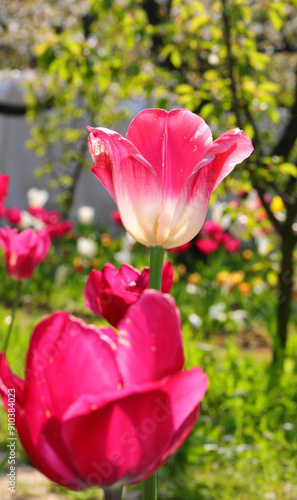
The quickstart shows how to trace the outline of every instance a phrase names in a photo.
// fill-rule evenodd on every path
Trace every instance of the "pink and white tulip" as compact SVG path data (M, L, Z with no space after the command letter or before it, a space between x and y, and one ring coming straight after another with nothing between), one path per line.
M201 118L188 110L178 109L167 112L161 109L148 109L139 113L131 122L126 137L109 129L88 127L89 133L89 147L93 162L92 171L103 184L116 202L124 227L139 242L149 247L156 246L171 248L180 246L191 240L199 231L204 221L208 207L210 196L222 180L234 169L235 165L247 158L253 151L251 140L238 128L225 133L213 142L210 129Z
M6 411L9 406L9 395L15 395L15 411L16 427L23 446L28 456L37 468L51 480L67 488L81 490L94 486L107 487L114 484L131 484L149 477L178 449L188 436L196 420L201 400L207 388L208 382L200 367L183 372L184 358L179 312L172 297L153 290L146 290L138 301L132 305L124 319L118 324L118 334L111 328L89 326L65 312L54 313L39 323L32 334L26 361L25 380L21 379L11 372L3 352L0 356L0 392Z

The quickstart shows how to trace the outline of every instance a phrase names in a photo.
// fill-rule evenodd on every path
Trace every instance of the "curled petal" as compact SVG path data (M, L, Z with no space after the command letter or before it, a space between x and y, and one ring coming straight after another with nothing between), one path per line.
M92 155L94 164L92 171L111 194L117 204L122 222L128 232L139 241L145 244L149 241L151 245L155 244L155 220L161 212L163 200L161 186L152 167L142 156L132 143L120 135L107 129L96 129L88 127L91 133L89 139L90 150Z
M193 172L194 175L198 170L211 162L212 168L212 193L220 183L234 168L238 164L250 156L253 150L252 140L242 131L238 127L225 133L215 140L208 150L203 159Z

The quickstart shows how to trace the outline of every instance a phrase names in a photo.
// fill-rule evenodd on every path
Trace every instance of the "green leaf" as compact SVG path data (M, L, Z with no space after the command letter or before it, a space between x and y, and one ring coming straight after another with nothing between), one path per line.
M281 164L280 164L278 168L280 172L285 173L283 174L288 174L294 177L295 178L297 178L297 166L291 163L285 162Z
M253 126L249 123L247 123L244 127L244 131L246 134L246 135L252 139L253 139L254 135L254 130Z
M279 31L282 29L283 25L283 20L282 18L276 10L269 9L268 13L271 23L276 30Z
M191 85L187 84L181 84L176 86L175 90L177 94L191 94L193 93L193 89Z
M10 451L8 449L6 453L6 454L2 461L0 463L0 473L2 472L7 462L9 455Z
M170 60L174 67L176 68L180 68L182 63L181 58L181 57L180 53L178 49L174 49L176 50L173 50L170 56Z

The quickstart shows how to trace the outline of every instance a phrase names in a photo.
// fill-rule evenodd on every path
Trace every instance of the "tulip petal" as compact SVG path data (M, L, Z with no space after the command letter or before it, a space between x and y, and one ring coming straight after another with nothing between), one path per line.
M172 413L172 433L169 442L166 443L163 453L156 457L155 461L151 466L151 473L162 465L181 445L189 435L196 421L199 409L200 403L208 387L208 376L204 374L201 368L192 368L194 369L182 372L170 378L163 388L164 392L168 394L167 406Z
M102 280L105 287L109 287L113 289L120 289L124 292L131 281L135 283L140 274L139 271L135 269L131 266L125 264L121 266L120 270L116 269L111 263L106 263L102 270Z
M132 121L127 132L127 139L135 145L142 155L154 168L157 174L159 181L162 186L165 197L170 197L176 199L179 195L182 187L194 168L200 161L212 142L212 137L210 129L203 120L203 119L186 109L177 109L167 112L161 109L147 109L138 114Z
M120 269L120 274L124 282L127 283L136 282L141 273L136 269L129 265L125 264L123 264Z
M182 372L158 382L154 382L119 390L117 394L106 395L106 400L96 407L95 400L85 396L76 401L65 415L62 431L63 438L74 459L76 467L90 486L102 485L107 486L117 482L132 484L148 477L169 458L184 441L190 432L196 420L200 402L207 388L207 376L203 374L201 369L193 369L187 372Z
M66 464L70 462L65 447L58 437L59 433L57 427L51 430L48 441L44 428L38 444L34 444L28 422L28 414L26 410L26 397L25 382L15 375L10 369L5 356L2 352L0 355L0 391L6 410L8 410L8 402L9 390L15 389L15 424L22 444L29 458L36 466L39 470L53 481L65 487L76 489L85 489L85 486L78 476L77 472ZM57 437L53 440L53 431ZM56 450L54 452L53 445Z
M201 168L205 165L211 162L212 166L212 193L220 183L234 168L238 164L250 156L254 148L251 140L243 131L238 128L236 128L225 133L215 140L208 150L200 164L196 167L195 171ZM194 170L192 175L195 173Z
M103 396L104 392L117 387L122 382L115 359L116 344L112 337L116 335L112 329L101 329L89 326L66 313L60 312L51 315L40 322L34 330L32 335L27 358L26 371L26 388L27 394L26 401L28 417L32 437L36 442L41 431L41 427L48 416L59 419L70 405L82 394L86 393L90 394L95 393Z
M179 198L173 211L172 219L170 225L170 231L161 244L168 249L180 246L194 238L201 228L205 219L208 208L209 200L211 192L212 184L211 166L208 165L198 170L195 176L190 176L183 187Z
M6 411L8 408L8 403L9 389L14 389L15 393L15 400L16 406L20 408L23 404L25 384L23 380L16 375L10 370L5 354L2 352L0 355L0 392Z
M170 261L166 261L163 266L162 279L161 291L164 293L169 293L172 287L173 283L173 267Z
M89 145L94 164L92 170L98 179L102 182L117 204L122 222L127 231L136 239L143 244L151 246L155 245L155 221L161 212L163 200L162 189L155 172L152 167L142 156L132 143L119 134L107 129L98 129L87 127L90 132Z
M135 304L131 305L125 317L118 325L119 345L116 355L118 363L125 385L142 383L157 380L175 373L183 368L184 362L180 318L179 312L173 299L168 295L164 295L154 290L146 290Z
M96 270L92 270L89 275L85 287L84 291L85 301L86 299L85 305L88 309L96 314L101 315L102 313L100 305L97 300L98 293L100 293L102 289L102 273Z
M201 161L195 168L192 173L186 181L183 187L175 208L171 223L169 235L161 244L166 248L172 248L183 244L195 237L201 228L206 216L210 195L222 180L234 169L235 165L239 163L249 156L253 152L253 147L251 141L244 132L238 129L234 129L220 136L210 147Z
M31 430L28 424L28 419L26 415L22 415L17 426L20 439L23 447L26 453L36 468L54 482L66 488L77 490L85 490L87 486L72 463L72 458L69 454L67 448L61 438L61 426L59 422L55 420L49 419L42 428L42 431L36 444L31 434Z
M72 456L76 467L81 475L90 486L107 486L119 482L130 484L136 482L139 476L143 475L154 459L162 453L167 442L171 442L172 428L172 417L168 402L168 395L163 392L159 382L140 386L134 386L127 390L118 390L118 398L97 409L94 403L92 412L88 406L83 414L79 407L85 403L78 400L65 417L62 432L63 438Z
M95 313L103 316L109 323L115 327L125 314L129 306L137 300L140 292L138 292L135 285L135 281L132 281L133 285L129 291L129 282L125 281L126 276L129 280L132 278L138 278L140 273L136 270L129 266L122 266L119 272L113 265L108 263L103 268L102 272L92 270L89 276L85 288L86 307Z

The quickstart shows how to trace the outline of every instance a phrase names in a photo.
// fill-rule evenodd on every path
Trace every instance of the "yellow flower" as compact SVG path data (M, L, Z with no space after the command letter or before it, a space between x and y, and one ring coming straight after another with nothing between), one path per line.
M279 196L275 196L272 200L271 205L270 203L270 208L272 212L276 212L285 210L285 206L281 197Z
M195 272L191 274L188 279L188 283L191 284L198 285L200 283L201 279L201 277L199 273Z
M251 291L252 290L251 285L246 282L243 282L239 284L239 292L243 295L248 295Z
M242 253L242 258L245 260L250 260L253 256L253 252L249 249L245 249Z
M231 283L234 285L237 285L243 281L244 277L244 273L242 271L238 271L236 272L232 272L230 276Z
M104 247L109 247L112 241L112 240L109 234L107 233L103 233L100 237L101 242Z
M222 271L217 274L216 279L221 285L228 281L230 277L230 273L226 271Z

